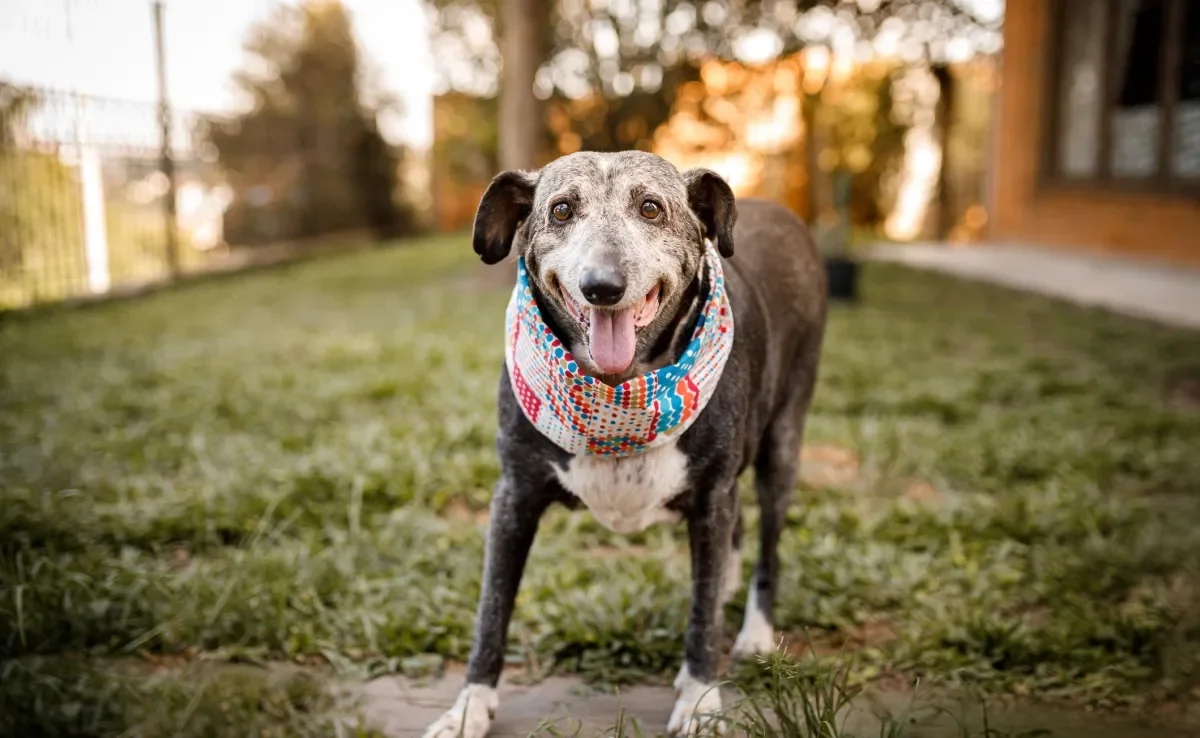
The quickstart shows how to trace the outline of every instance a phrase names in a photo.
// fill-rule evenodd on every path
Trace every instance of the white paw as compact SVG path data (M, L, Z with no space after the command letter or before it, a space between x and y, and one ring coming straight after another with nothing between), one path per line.
M716 684L705 684L692 678L684 665L675 681L677 699L668 723L667 732L670 737L690 737L702 735L724 736L725 726L718 714L721 710L722 704L719 688Z
M741 554L737 551L733 551L727 561L725 571L721 585L721 604L728 603L737 592L741 585L742 565Z
M499 702L496 690L483 684L469 684L461 692L451 708L426 729L423 738L484 738L489 729Z
M751 658L774 651L778 645L773 627L757 604L755 591L752 586L747 602L744 622L733 647L733 655L737 658Z

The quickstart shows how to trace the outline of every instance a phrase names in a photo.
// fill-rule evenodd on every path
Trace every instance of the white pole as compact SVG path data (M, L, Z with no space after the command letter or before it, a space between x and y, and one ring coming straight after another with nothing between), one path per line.
M94 145L87 141L86 123L79 142L79 159L82 200L85 251L89 289L93 293L105 293L110 289L109 252L107 234L104 188L100 157Z
M92 293L106 293L111 287L104 192L100 157L90 139L87 123L86 99L78 95L74 101L74 127L75 147L80 174L84 248L88 287ZM73 43L72 0L63 0L68 43Z

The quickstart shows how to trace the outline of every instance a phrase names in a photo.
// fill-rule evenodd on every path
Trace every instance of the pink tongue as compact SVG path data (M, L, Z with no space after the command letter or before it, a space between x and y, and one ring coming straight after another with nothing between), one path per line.
M636 345L635 322L635 308L629 308L616 312L591 309L589 333L589 346L592 360L601 371L607 374L620 374L627 370L633 361Z

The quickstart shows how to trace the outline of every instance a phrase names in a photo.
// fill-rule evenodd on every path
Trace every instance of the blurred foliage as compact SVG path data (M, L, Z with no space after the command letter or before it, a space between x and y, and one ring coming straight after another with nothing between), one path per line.
M685 0L629 0L625 2L585 2L581 0L544 1L532 4L545 16L544 26L552 30L544 49L529 49L544 60L538 75L537 94L570 111L570 101L599 97L576 116L580 149L611 150L640 146L667 117L676 87L696 78L701 63L712 58L731 59L749 41L759 41L771 54L762 60L784 56L811 44L828 44L841 24L867 43L882 36L893 37L902 57L912 62L945 58L949 39L959 37L970 46L986 45L983 35L996 32L999 20L978 17L970 0L800 0L793 2L696 3ZM495 94L495 78L500 62L494 39L503 33L495 0L432 0L434 45L441 89L484 95Z
M804 213L821 212L828 192L809 194L808 189L828 190L828 171L843 166L854 172L852 221L858 226L879 230L895 198L906 132L913 122L912 113L894 110L892 78L905 66L937 64L998 46L1000 18L979 14L974 0L802 0L798 2L695 3L678 0L630 0L626 2L584 2L580 0L530 0L529 8L545 17L544 48L527 50L543 60L528 104L544 106L547 134L542 161L578 150L655 150L677 161L690 150L704 161L746 148L746 120L779 99L753 92L757 76L769 76L800 49L821 46L867 45L891 59L884 74L868 69L840 89L823 91L827 78L804 80L803 64L795 85L804 105L822 110L806 112L823 129L814 154L783 152L750 152L764 181L747 193L773 197ZM496 41L504 32L496 0L433 0L433 43L440 88L446 94L492 99L501 62ZM661 144L662 131L681 113L707 129L702 138ZM732 84L716 91L701 79L704 67L714 63L730 64ZM447 184L439 207L446 222L460 224L466 219ZM472 160L495 162L495 138L472 142L483 155L471 155ZM486 174L456 180L469 200ZM955 163L956 193L969 189L970 173ZM435 158L461 156L456 141L437 150ZM955 196L961 213L979 198ZM960 153L965 136L954 134L954 155ZM976 151L963 155L971 162L980 159Z
M253 109L232 119L208 118L202 122L201 133L214 146L218 160L227 172L236 196L225 216L225 237L232 243L263 243L368 227L381 237L397 236L414 229L414 217L400 197L399 173L406 151L387 142L379 131L379 117L394 110L399 103L370 84L369 70L362 66L346 9L340 3L311 1L297 6L281 5L252 31L245 47L252 60L234 79Z
M686 84L699 80L700 65L684 62L663 70L661 86L652 88L636 87L626 95L593 95L581 98L573 98L557 93L548 102L548 121L560 122L556 138L556 155L580 150L591 151L618 151L630 149L650 150L655 130L667 121L677 102L680 89Z
M825 135L818 162L823 172L844 170L850 173L850 224L857 226L876 226L882 224L894 201L900 165L905 151L905 136L912 123L911 109L906 112L895 107L893 77L898 72L894 66L880 63L865 66L843 84L824 87L816 105L815 120Z
M0 150L8 150L16 146L18 138L21 133L22 124L31 109L35 107L37 102L37 95L30 89L0 80Z
M785 56L810 44L829 44L841 26L852 32L856 38L870 42L883 36L894 38L898 55L909 62L945 61L953 38L962 39L970 49L987 48L1002 19L978 14L974 0L800 0L777 2L746 1L733 3L695 2L688 0L627 0L623 1L545 0L533 4L545 17L545 26L553 30L544 49L529 49L544 60L538 87L548 95L551 89L574 100L592 93L621 98L640 88L651 92L661 88L669 70L683 64L697 65L710 58L733 58L752 33L764 34L770 57ZM454 89L475 94L491 94L500 59L493 40L502 34L497 0L431 0L434 16L434 48L442 90Z
M432 177L434 217L439 231L448 232L470 227L485 188L498 168L498 113L496 97L479 97L451 92L434 97L434 134L432 162Z
M950 195L950 203L954 228L948 235L951 240L964 241L978 238L987 222L987 213L983 205L983 192L979 185L988 175L989 162L993 152L991 137L993 118L993 98L999 78L998 70L990 61L977 64L964 64L951 69L956 89L952 114L954 123L948 143L948 158L945 176Z

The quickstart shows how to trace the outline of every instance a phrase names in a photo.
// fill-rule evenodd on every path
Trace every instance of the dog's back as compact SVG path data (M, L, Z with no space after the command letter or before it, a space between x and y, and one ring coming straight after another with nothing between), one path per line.
M817 248L807 225L789 209L773 201L747 198L738 200L738 219L734 231L737 248L736 258L730 260L729 266L758 288L769 291L773 301L771 307L794 312L793 317L810 320L822 316L826 305L825 274Z
M727 262L731 297L737 317L737 330L746 339L739 342L751 356L744 368L750 376L743 377L756 388L762 429L747 429L750 434L761 433L782 405L792 401L796 392L810 393L815 378L827 307L825 270L807 224L789 209L772 201L748 198L738 200L738 217L734 232L737 254Z

